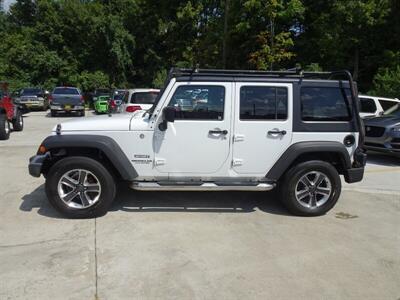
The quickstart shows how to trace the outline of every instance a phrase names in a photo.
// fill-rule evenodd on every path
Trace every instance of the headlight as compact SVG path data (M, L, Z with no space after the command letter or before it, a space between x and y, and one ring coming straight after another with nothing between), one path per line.
M399 125L395 127L392 129L394 132L400 132L400 126Z

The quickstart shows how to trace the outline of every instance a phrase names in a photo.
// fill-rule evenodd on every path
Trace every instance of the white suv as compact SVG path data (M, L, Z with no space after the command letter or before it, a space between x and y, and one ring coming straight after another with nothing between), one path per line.
M360 109L360 115L362 118L369 117L376 117L382 115L386 111L395 106L395 105L400 103L400 100L396 98L390 98L378 97L363 95L359 95L359 99L361 104Z
M165 87L150 110L127 114L94 117L84 120L66 122L55 127L53 133L42 142L36 155L30 159L29 170L32 176L44 175L46 179L46 192L49 200L57 210L69 217L93 217L105 214L114 199L116 191L116 181L123 180L129 182L132 189L146 191L178 190L183 191L258 191L263 192L279 188L283 202L292 213L307 216L323 215L334 206L341 192L340 174L350 183L362 180L366 158L362 149L364 130L359 115L357 92L349 72L317 73L172 69Z
M161 90L155 89L145 89L128 89L123 99L123 103L121 106L121 111L130 113L134 112L138 110L145 110L150 109L153 105L160 91Z

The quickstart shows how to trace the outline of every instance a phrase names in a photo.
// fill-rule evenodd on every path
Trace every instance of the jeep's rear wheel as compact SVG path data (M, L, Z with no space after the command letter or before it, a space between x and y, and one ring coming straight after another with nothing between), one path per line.
M336 204L341 192L341 183L339 175L336 169L329 163L322 161L311 161L301 163L295 166L286 173L283 181L282 200L286 207L294 214L304 216L315 216L322 215L329 211Z
M10 125L7 119L5 114L0 113L0 140L8 140L10 135Z
M18 109L16 113L16 115L12 122L13 126L13 130L16 131L22 131L24 126L24 123L22 114L20 110Z
M102 164L95 160L87 157L69 157L61 160L54 164L50 169L46 179L46 193L50 202L59 212L68 217L73 218L83 218L98 217L106 214L114 199L116 190L114 178L112 176Z
M50 115L51 113L51 117L56 117L57 115L57 111L55 110L51 110Z

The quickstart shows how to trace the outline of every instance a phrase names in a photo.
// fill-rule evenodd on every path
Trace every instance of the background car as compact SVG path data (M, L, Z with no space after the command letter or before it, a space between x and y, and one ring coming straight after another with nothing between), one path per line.
M9 137L11 130L10 124L12 124L12 129L15 131L22 131L24 126L23 118L22 114L24 113L20 106L15 104L12 99L8 92L8 84L3 82L2 84L0 81L0 140L5 140L9 139Z
M122 106L122 111L131 113L140 110L146 110L151 108L160 92L160 89L129 89L125 95L124 100Z
M21 90L20 91L15 99L16 103L19 104L25 105L28 109L34 109L47 110L49 107L49 101L45 91L45 90L42 89L33 87L35 88L25 88Z
M365 148L368 150L372 150L381 152L394 153L400 154L400 102L388 110L384 112L382 116L365 119L364 122L366 135L365 136Z
M111 98L109 102L109 106L110 112L115 113L120 113L121 111L121 105L123 104L123 100L125 96L125 95L128 91L124 89L117 89L112 92L112 94Z
M95 103L94 101L94 106L95 112L99 114L104 113L108 113L109 107L110 95L103 95L97 97Z
M384 112L385 111L391 108L397 104L400 103L400 100L396 98L389 98L369 96L363 95L359 95L360 104L360 115L362 118L369 117L376 117L383 114Z
M58 113L77 113L81 116L85 116L85 106L84 99L79 89L75 87L56 87L49 98L50 102L51 115L52 117L57 116Z

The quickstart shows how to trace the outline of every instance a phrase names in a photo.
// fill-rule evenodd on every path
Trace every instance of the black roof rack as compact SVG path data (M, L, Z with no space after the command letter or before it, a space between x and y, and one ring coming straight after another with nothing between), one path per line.
M171 68L169 73L169 77L172 78L182 76L187 76L206 77L204 76L223 77L229 76L236 77L262 77L277 78L281 77L292 78L328 79L333 79L333 77L338 77L341 75L347 80L349 80L349 75L351 76L350 72L346 71L347 70L328 72L314 72L304 71L298 68L285 71L270 71L248 70L230 70L218 69L180 68Z

